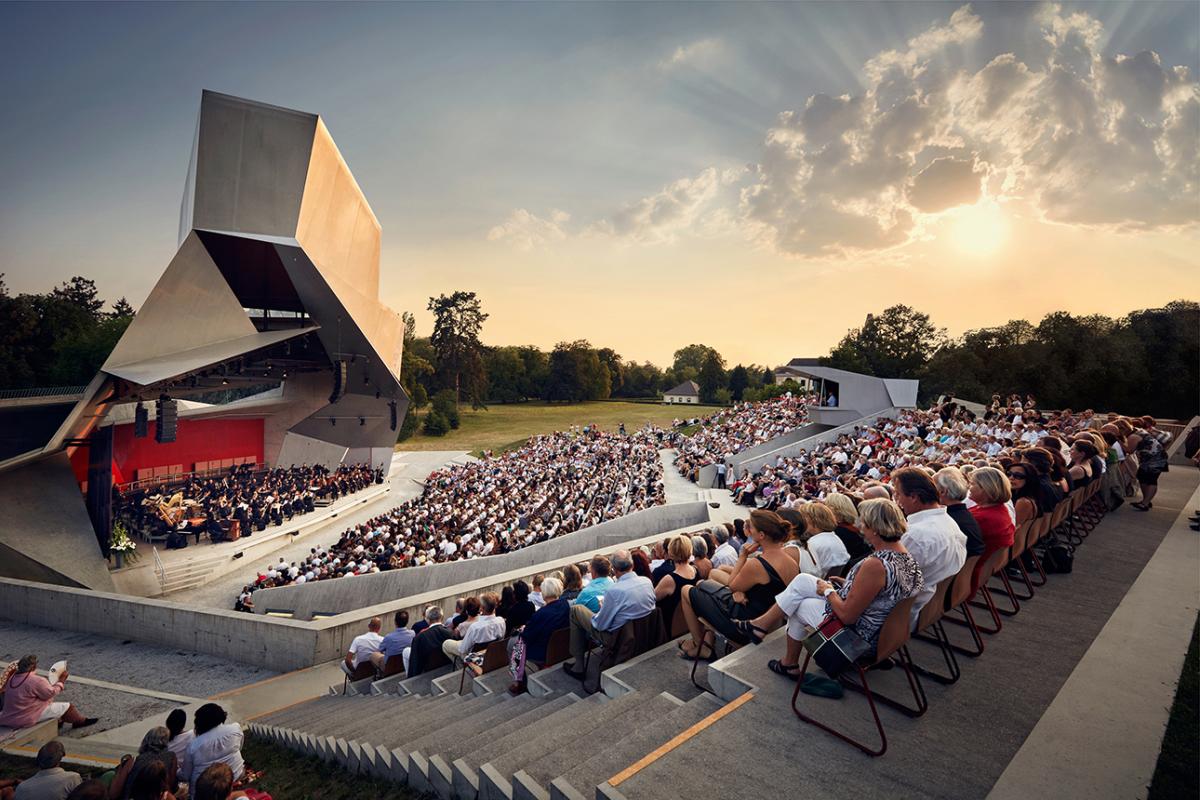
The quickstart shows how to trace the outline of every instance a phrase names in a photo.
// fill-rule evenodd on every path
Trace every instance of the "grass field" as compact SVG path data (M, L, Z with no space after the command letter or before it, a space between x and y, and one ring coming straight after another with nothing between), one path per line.
M420 432L396 446L398 450L463 450L475 453L487 449L498 451L517 447L531 436L567 429L574 425L596 424L605 430L616 430L623 421L630 432L647 422L668 427L674 419L692 415L705 416L719 409L715 406L669 406L660 404L608 401L573 404L550 404L539 401L515 404L496 404L475 412L465 405L461 412L462 426L442 437L429 437Z
M1171 800L1197 797L1196 778L1197 765L1200 760L1200 651L1200 619L1197 620L1186 657L1149 793L1149 800Z

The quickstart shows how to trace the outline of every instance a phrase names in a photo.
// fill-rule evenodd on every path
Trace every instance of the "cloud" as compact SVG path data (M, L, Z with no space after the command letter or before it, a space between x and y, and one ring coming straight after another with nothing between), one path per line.
M507 242L517 249L525 252L546 247L551 242L564 240L567 234L563 227L570 218L569 213L559 210L552 210L548 218L540 217L523 208L514 210L505 221L491 228L487 235L487 240Z
M908 185L907 198L912 206L921 212L934 213L959 205L972 204L979 199L981 192L981 175L973 159L964 160L951 157L936 158L923 170L914 176Z
M721 184L736 179L737 171L718 172L716 168L708 168L693 178L684 178L674 181L655 193L630 204L615 213L591 226L588 232L597 235L605 235L645 243L656 243L672 241L677 233L689 229L699 217L701 211L716 195Z
M1200 220L1197 128L1200 118L1197 84L1185 67L1166 68L1153 52L1107 58L1099 52L1104 29L1094 17L1049 6L1032 19L1040 45L1026 63L1007 52L974 71L964 65L965 47L983 36L983 22L966 7L908 42L906 48L882 52L865 63L866 89L857 96L812 95L801 110L784 112L767 134L754 180L742 191L740 212L750 232L782 252L805 257L826 257L880 249L908 242L919 230L924 215L978 200L984 174L1005 193L1030 199L1045 219L1059 223L1144 228L1189 224Z
M721 40L714 38L707 38L685 45L678 46L670 56L659 62L659 68L666 70L674 69L683 65L701 63L718 54L722 51L723 47Z

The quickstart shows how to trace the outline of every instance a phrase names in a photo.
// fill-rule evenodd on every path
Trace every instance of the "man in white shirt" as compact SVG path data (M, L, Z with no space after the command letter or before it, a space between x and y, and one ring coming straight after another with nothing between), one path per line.
M948 577L958 574L966 560L966 536L939 502L937 487L927 473L918 468L903 468L891 477L897 503L907 516L908 530L900 540L921 568L924 579L924 587L918 595L912 609L911 624L915 624L921 610L933 596L939 583Z
M443 642L443 651L454 664L461 663L463 659L479 645L504 638L506 634L506 620L495 615L500 596L494 593L485 593L479 597L481 609L480 613L461 640L450 639Z
M373 617L368 623L368 628L367 632L356 637L352 641L344 660L343 670L351 674L362 663L369 662L371 654L379 652L383 639L380 633L382 622L380 617Z
M731 567L735 566L738 559L738 550L730 543L728 531L724 526L714 526L712 532L719 544L711 558L713 566L726 566Z
M14 797L18 800L64 800L83 780L79 773L66 771L60 765L66 751L61 742L54 740L42 745L36 756L38 772L18 785Z

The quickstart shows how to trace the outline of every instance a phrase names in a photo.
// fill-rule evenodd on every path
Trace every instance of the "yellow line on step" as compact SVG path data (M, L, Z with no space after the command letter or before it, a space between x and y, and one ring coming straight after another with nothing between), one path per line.
M607 782L612 786L617 786L700 733L751 700L754 695L748 691L691 726L614 776Z

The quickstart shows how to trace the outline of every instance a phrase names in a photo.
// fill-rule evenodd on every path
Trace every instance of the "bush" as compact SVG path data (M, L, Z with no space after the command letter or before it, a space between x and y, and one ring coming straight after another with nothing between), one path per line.
M423 408L429 403L429 396L424 386L418 383L413 389L412 398L412 403L413 407L418 409Z
M451 389L443 389L435 394L432 400L432 409L442 415L451 429L459 429L461 422L455 392Z
M426 436L443 436L447 434L451 428L451 424L444 414L435 408L426 415L424 420L423 431Z
M730 405L732 398L730 390L726 388L718 388L714 394L714 399L717 404L724 406Z
M410 438L416 433L419 423L419 418L414 407L410 407L407 412L401 425L399 431L397 441L404 441Z

